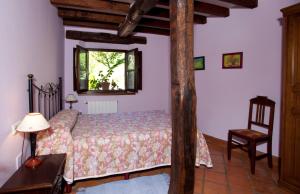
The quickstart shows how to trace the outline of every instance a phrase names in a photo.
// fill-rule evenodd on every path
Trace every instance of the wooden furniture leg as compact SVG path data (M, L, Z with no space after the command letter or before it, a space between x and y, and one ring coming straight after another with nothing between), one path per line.
M256 152L256 143L254 141L250 141L250 145L251 149L247 151L251 152L250 153L250 157L251 169L251 173L254 174L255 174L255 168Z
M268 164L269 168L272 168L273 167L272 160L272 140L268 142L267 147L267 151L268 157L267 155L268 159Z
M72 191L72 185L68 183L67 183L65 187L65 192L67 193L71 193Z
M129 173L125 173L124 176L124 180L129 180Z
M232 134L229 130L228 136L228 140L227 145L228 143L227 148L228 160L231 160L231 147L232 143L231 145L232 138Z

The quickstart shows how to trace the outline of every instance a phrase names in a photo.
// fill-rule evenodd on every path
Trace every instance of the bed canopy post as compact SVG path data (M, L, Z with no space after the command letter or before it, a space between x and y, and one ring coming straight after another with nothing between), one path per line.
M169 194L193 194L194 188L194 181L196 150L196 97L194 76L193 63L193 24L194 2L193 0L172 0L170 3L170 14L171 46L171 73L172 119L172 137L171 166L171 178L169 190Z

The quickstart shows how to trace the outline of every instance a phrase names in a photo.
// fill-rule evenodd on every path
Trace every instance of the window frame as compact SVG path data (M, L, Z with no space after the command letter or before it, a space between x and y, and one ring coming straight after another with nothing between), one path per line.
M122 49L117 49L95 48L85 48L77 45L73 50L73 88L74 92L76 92L80 95L132 95L137 94L138 90L142 90L142 57L142 51L139 51L138 48L128 50ZM88 56L89 51L93 51L112 52L124 52L125 54L125 68L124 73L125 89L123 90L78 90L79 86L79 81L78 77L79 73L77 62L79 59L79 55L77 54L78 50L76 49L81 48L87 50L87 67L89 70L89 63ZM133 51L134 50L136 51L135 56L135 88L133 89L127 89L127 80L128 54L129 52ZM89 75L86 77L89 78ZM88 84L87 87L88 89Z

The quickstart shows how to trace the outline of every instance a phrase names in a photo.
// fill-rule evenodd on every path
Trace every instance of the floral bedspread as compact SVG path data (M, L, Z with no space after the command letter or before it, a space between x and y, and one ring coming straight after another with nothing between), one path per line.
M69 183L75 180L118 174L157 167L171 164L171 139L172 135L170 115L162 111L148 111L144 112L119 113L109 114L85 115L78 115L77 121L73 129L70 129L73 142L71 146L68 138L61 141L58 138L56 141L73 148L63 149L69 153L69 160L74 160L66 165L64 177ZM199 166L201 163L211 168L212 164L206 142L201 132L198 133L196 165ZM46 146L39 150L49 150L48 145L42 144ZM59 153L56 148L53 152ZM62 138L67 135L61 135Z

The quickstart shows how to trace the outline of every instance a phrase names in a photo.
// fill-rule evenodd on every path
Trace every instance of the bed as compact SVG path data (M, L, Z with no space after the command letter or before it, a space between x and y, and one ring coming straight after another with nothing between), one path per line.
M156 110L137 112L111 113L109 114L81 114L76 110L69 109L63 110L59 106L58 111L53 107L54 113L50 112L48 115L52 115L49 121L51 129L40 132L37 136L37 147L36 151L37 155L61 153L67 153L67 159L65 167L64 178L69 184L74 181L83 179L101 177L110 175L121 174L163 166L167 166L171 164L171 140L172 136L171 119L169 114L161 110ZM212 168L212 164L208 148L202 133L198 130L197 139L196 166L205 165ZM52 97L48 97L47 103L57 105L48 101ZM46 109L51 111L51 108Z

